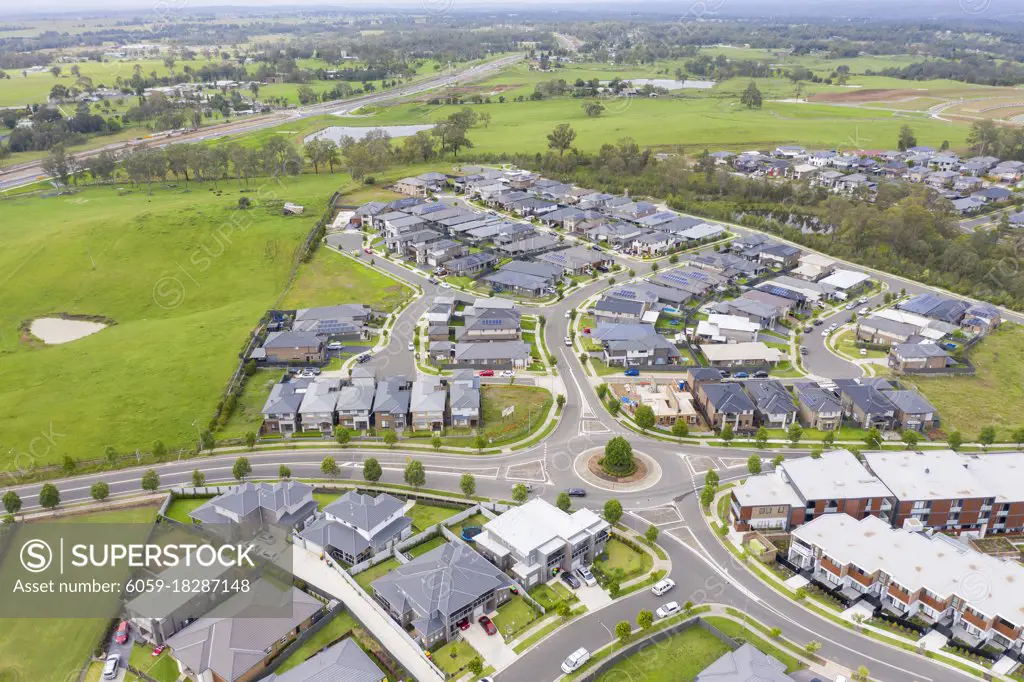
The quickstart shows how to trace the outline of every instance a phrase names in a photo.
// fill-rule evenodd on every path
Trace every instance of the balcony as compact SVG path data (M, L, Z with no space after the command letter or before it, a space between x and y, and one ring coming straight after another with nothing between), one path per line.
M963 620L973 625L983 631L989 630L990 624L988 620L970 611L965 611L962 612L961 616Z
M910 593L898 587L894 584L890 584L887 591L889 595L902 602L904 605L909 606L910 602Z
M1021 635L1021 628L1019 627L1015 628L1006 623L1001 620L997 619L992 626L994 630L1011 641L1015 641Z
M852 570L848 572L848 576L855 581L866 588L869 588L873 586L875 581L873 577L860 572Z
M830 572L836 576L841 576L842 572L840 567L836 564L826 557L822 557L819 563L820 567Z

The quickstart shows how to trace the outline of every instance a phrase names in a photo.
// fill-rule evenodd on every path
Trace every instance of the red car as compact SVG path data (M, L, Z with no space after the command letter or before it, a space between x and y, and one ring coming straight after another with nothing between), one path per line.
M160 656L163 652L166 646L162 645L154 648L151 653L151 656L156 657Z
M488 616L481 616L478 621L484 629L488 635L495 635L497 631L496 627Z
M367 248L365 248L364 247L363 252L367 254L371 254L373 253L371 249Z
M464 631L469 629L470 625L470 622L468 618L465 618L458 623L459 628Z
M588 335L591 334L591 328L587 327L586 326L583 330L583 333Z
M481 377L493 377L494 375L494 371L490 369L480 370L479 375Z
M129 623L126 621L121 621L117 629L115 636L115 642L118 644L124 644L127 642L129 634Z

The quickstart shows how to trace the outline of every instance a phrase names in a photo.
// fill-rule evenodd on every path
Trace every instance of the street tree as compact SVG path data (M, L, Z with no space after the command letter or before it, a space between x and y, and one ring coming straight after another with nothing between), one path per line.
M196 488L205 486L206 477L204 473L198 469L194 469L191 476L192 486Z
M375 482L379 481L382 475L382 468L377 459L372 457L366 459L363 464L363 469L362 473L364 480L371 482Z
M607 521L613 525L619 521L623 514L623 508L621 503L616 499L610 499L605 502L603 509L604 516Z
M654 620L653 614L651 611L644 609L639 612L637 618L637 623L640 628L644 630L648 630L653 626Z
M59 491L53 483L46 483L41 488L38 497L38 501L41 507L45 509L52 509L56 507L60 504L60 495Z
M562 491L558 495L556 499L556 505L561 511L568 512L571 507L572 502L570 497L567 492Z
M654 426L656 419L653 409L650 405L644 404L637 407L634 414L635 421L642 431L646 432L649 429Z
M396 443L397 443L398 439L397 433L393 430L386 430L383 437L384 442L389 448L393 448Z
M238 457L233 464L232 471L233 477L240 482L250 475L252 471L252 467L248 458L244 457Z
M525 484L520 483L513 486L512 493L512 500L517 503L520 504L524 503L528 498L529 491Z
M476 488L475 477L469 473L463 473L460 479L460 489L466 497L470 497L474 495Z
M985 426L979 431L978 442L982 444L986 448L995 442L996 438L996 431L994 426Z
M90 487L90 494L93 499L99 501L103 501L108 497L110 492L109 486L106 482L100 481L92 484Z
M755 443L756 447L762 449L766 447L768 440L769 435L767 430L763 425L757 429L755 436Z
M632 627L628 621L621 621L616 624L615 633L620 645L624 645L632 633Z
M337 477L340 473L340 468L334 457L325 457L321 463L320 470L322 474L331 478Z
M426 476L424 467L421 461L413 459L409 461L404 470L404 479L407 484L415 488L418 488L424 485L426 481Z
M801 439L803 434L803 430L799 423L795 422L787 428L787 435L790 442L794 445L798 444Z
M679 438L686 438L689 434L689 425L682 419L677 419L672 427L672 434Z
M158 474L154 469L149 469L143 474L141 481L141 488L146 491L153 492L159 488L160 479Z
M22 505L22 501L19 495L14 490L9 490L4 495L2 499L2 503L6 512L11 515L17 514L21 509Z
M347 445L351 440L351 433L349 429L344 426L340 425L335 428L335 438L339 445Z
M762 462L760 457L753 453L748 459L747 464L748 472L752 475L757 475L761 473L762 469Z

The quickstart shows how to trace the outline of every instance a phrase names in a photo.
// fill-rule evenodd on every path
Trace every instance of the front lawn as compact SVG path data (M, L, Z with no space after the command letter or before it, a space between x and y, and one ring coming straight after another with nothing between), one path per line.
M597 678L597 682L609 682L621 680L642 680L646 682L690 682L695 679L699 673L727 652L729 648L709 632L699 627L693 627L682 632L659 640L657 646L657 655L650 655L650 651L643 652L623 658Z
M497 613L493 620L500 634L508 641L538 618L539 614L522 596L517 595L498 608Z
M417 501L405 515L412 519L414 533L422 532L433 526L458 513L461 509L453 507L436 506Z
M653 561L649 554L634 549L613 536L607 541L605 550L595 562L595 566L611 577L617 577L621 581L639 576L651 570Z
M562 601L575 602L578 598L559 582L554 581L548 584L542 584L535 587L529 591L530 596L549 612L557 608Z
M454 676L466 667L472 659L478 656L477 652L466 640L460 639L450 642L433 652L431 658L436 665L450 677Z
M369 594L372 594L371 583L383 576L392 570L399 567L400 563L395 558L391 558L366 570L354 576L354 580Z
M353 616L347 611L342 611L336 615L286 659L277 670L277 674L281 674L295 667L314 655L326 646L350 633L357 624Z

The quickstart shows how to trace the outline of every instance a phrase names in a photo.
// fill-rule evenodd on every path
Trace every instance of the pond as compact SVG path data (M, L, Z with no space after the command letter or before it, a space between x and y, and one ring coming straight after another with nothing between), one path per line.
M32 321L30 327L30 333L47 344L52 345L65 343L76 340L100 331L108 325L102 323L82 320L43 317Z
M319 131L308 136L304 139L304 144L315 138L326 138L338 143L345 137L349 137L357 141L361 140L373 130L382 130L393 138L410 136L424 130L429 130L433 128L432 123L422 125L402 125L373 127L369 126L332 126Z

